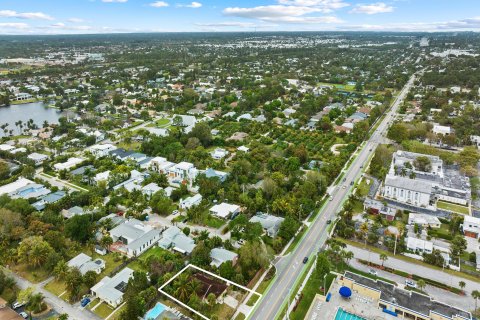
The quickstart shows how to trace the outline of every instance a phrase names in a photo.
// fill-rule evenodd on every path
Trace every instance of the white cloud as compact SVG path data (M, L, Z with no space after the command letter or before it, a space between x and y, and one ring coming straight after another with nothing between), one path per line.
M53 20L54 19L50 16L44 13L40 12L19 12L11 10L0 10L0 17L12 18L27 19L49 20Z
M270 5L266 6L259 6L250 8L230 7L224 9L223 13L227 15L240 17L247 18L255 18L265 20L273 19L281 17L300 16L311 13L317 12L320 10L313 7L309 7L277 5Z
M125 3L129 0L102 0L102 2L107 3Z
M78 18L69 18L68 21L74 23L80 23L85 21L84 19Z
M335 10L337 10L350 5L342 0L278 0L279 4L287 5L300 6L311 7L315 7L320 10L324 13L329 13Z
M29 25L25 23L0 23L0 27L8 29L14 29L21 30L28 29L29 27Z
M350 25L345 25L337 27L337 29L346 30L378 31L387 31L410 32L428 32L451 31L465 31L469 30L476 31L480 31L480 17L476 17L472 18L468 18L443 22L431 22L397 23L378 25L372 24Z
M160 8L161 7L167 7L170 5L167 2L163 1L158 1L148 4L152 7Z
M177 7L181 7L194 8L198 8L202 7L202 4L199 2L195 2L195 1L188 4L177 4Z
M205 27L232 27L249 28L254 27L257 25L254 23L248 22L244 22L229 21L225 22L207 23L195 23L195 25Z
M290 1L302 1L309 5L307 6L281 5L260 6L249 8L244 8L236 7L224 9L223 14L230 16L234 16L244 18L258 19L262 21L283 23L304 24L316 24L339 23L344 22L335 16L306 16L312 13L324 12L325 8L311 6L315 0L287 0Z
M372 14L385 13L392 12L394 11L394 7L386 4L382 2L376 2L378 3L366 4L360 4L358 5L349 12L352 13L358 13L372 15Z

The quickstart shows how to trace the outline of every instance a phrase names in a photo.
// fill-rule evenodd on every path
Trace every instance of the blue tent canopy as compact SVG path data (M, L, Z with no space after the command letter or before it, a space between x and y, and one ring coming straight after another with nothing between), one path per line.
M347 298L351 297L352 293L351 289L347 287L344 286L339 289L339 294L343 297Z

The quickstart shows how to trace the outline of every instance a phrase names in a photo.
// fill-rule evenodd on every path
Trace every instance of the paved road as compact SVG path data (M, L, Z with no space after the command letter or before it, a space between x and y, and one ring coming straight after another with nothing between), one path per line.
M284 258L278 263L282 267L277 268L277 277L270 289L264 296L250 318L259 320L270 319L274 319L281 310L282 305L286 301L290 291L294 287L296 280L300 277L302 269L306 266L302 262L303 258L307 256L314 258L314 255L325 242L327 238L327 226L326 221L334 218L335 214L339 211L344 200L348 197L351 188L343 188L339 186L331 192L332 197L323 208L297 247L291 254ZM345 184L349 186L351 181L353 181L360 176L363 166L367 163L368 159L373 153L376 146L384 141L383 134L387 132L388 125L393 119L399 107L403 101L414 81L413 75L394 101L391 108L387 113L385 117L367 142L365 146L354 161L344 176L346 180Z
M76 307L71 305L45 289L42 287L52 279L49 279L43 282L38 284L34 284L23 278L19 276L7 269L4 269L7 273L14 278L16 282L18 287L22 290L30 287L34 288L34 293L41 293L45 296L44 300L47 304L51 306L60 314L66 313L69 315L69 319L74 320L83 320L87 319L92 320L99 320L103 319L87 309L80 308L80 306Z
M449 305L454 305L462 309L467 311L471 311L475 303L474 299L469 295L458 295L454 293L433 286L427 285L424 290L427 293L434 299ZM379 277L385 278L397 282L401 287L405 282L406 278L401 276L396 275L382 270L375 269ZM351 260L349 264L356 269L367 272L371 268L355 260ZM443 282L448 282L451 275L449 274L445 277ZM390 266L388 260L385 262L385 266ZM458 283L454 284L454 286L459 284ZM430 277L430 274L426 275Z
M414 274L446 284L450 286L459 288L458 283L463 280L466 284L465 291L470 294L474 290L480 290L480 283L457 276L435 269L421 265L398 259L390 256L385 262L384 265L410 274ZM370 261L377 264L382 264L378 253L370 252L369 250L348 245L347 246L347 250L354 253L355 258Z
M89 191L83 187L77 186L67 181L62 180L56 177L51 176L44 173L42 169L38 170L37 170L34 177L48 182L51 186L55 186L59 188L59 189L63 189L64 188L71 191L71 192L80 191Z

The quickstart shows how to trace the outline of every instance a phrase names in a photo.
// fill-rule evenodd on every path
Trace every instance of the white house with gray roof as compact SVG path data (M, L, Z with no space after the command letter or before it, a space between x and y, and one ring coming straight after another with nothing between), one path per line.
M210 253L210 258L212 259L211 264L212 266L221 267L219 266L225 262L230 261L232 261L233 266L235 264L238 258L238 254L234 252L227 250L223 248L213 248Z
M100 274L105 268L105 261L101 259L96 259L94 260L89 256L83 253L81 253L69 261L68 260L67 265L71 268L77 268L83 276L84 275L90 271L94 271L95 273Z
M271 215L263 213L258 213L258 214L252 217L249 221L252 223L259 223L263 226L262 227L268 236L274 238L277 234L280 227L280 226L284 220L284 218Z
M91 292L94 297L97 297L101 300L105 302L114 308L118 307L123 301L123 295L125 292L129 279L133 277L133 270L129 268L125 268L111 278L107 276L91 288Z
M172 226L163 232L162 237L158 243L158 246L164 249L172 249L183 254L190 254L193 250L195 246L194 240L183 233L177 226Z
M136 219L130 219L109 231L112 238L116 249L130 257L138 256L159 241L160 237L161 231L143 223Z

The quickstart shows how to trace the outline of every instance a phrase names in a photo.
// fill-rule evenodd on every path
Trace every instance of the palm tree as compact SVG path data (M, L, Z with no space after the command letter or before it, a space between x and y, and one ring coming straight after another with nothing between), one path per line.
M182 301L186 301L189 296L189 292L188 288L189 282L189 278L188 274L182 274L178 276L179 277L175 280L174 284L176 288L175 292L174 292L176 297L180 300Z
M199 290L201 286L200 282L196 279L192 279L189 283L188 285L188 289L189 289L191 295L194 294L196 294Z
M466 286L466 283L464 281L460 281L459 284L459 286L462 290L463 292L463 290Z
M45 309L44 298L43 294L41 293L36 293L31 296L28 305L28 310L35 312L33 313L38 313L44 310Z
M354 253L351 251L346 251L344 257L347 263L348 264L350 260L354 258Z
M480 297L480 291L478 290L474 290L475 291L472 291L471 295L473 296L471 297L475 299L475 312L477 309L477 301Z
M368 225L366 222L364 223L360 226L360 231L363 236L365 242L365 246L366 248L367 235L369 230Z
M417 281L417 286L419 289L419 290L423 291L424 287L425 289L426 284L424 280L421 279Z
M380 259L381 261L382 259L382 267L384 266L384 262L389 259L388 258L388 257L385 253L381 253L379 257Z
M65 261L63 260L62 260L58 262L53 271L55 279L57 280L61 280L65 279L69 271L69 267Z

